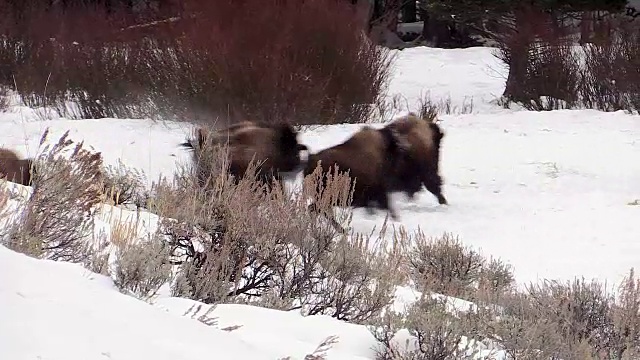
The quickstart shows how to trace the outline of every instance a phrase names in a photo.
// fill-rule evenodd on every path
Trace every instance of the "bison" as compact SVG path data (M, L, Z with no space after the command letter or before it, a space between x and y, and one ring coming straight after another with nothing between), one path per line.
M29 186L31 185L32 177L33 159L21 159L16 152L4 148L0 148L0 176L8 181L14 182L22 185Z
M367 126L357 132L350 138L342 143L313 154L309 154L307 162L303 172L305 177L313 173L319 165L323 174L322 181L326 183L326 174L333 171L336 165L341 173L348 171L349 177L356 183L352 185L353 194L351 206L356 207L365 207L371 213L376 208L387 210L392 219L397 220L398 216L389 201L390 184L388 175L397 160L403 156L405 143L397 135L392 128L375 129ZM334 219L330 219L334 227L341 228ZM312 203L309 210L318 211Z
M201 176L209 176L202 171L207 165L198 161L201 157L203 150L212 149L211 145L228 145L229 157L229 173L234 176L237 182L240 177L244 176L252 160L256 162L257 167L256 172L257 180L264 182L266 186L270 189L272 179L282 183L285 177L290 177L286 174L301 170L303 166L300 157L300 151L308 149L297 141L297 132L291 125L283 123L268 124L260 122L244 121L222 129L211 131L199 126L195 131L195 139L190 139L180 145L194 150L194 160L198 163L197 168L201 185L204 180Z
M428 119L421 119L413 113L409 114L390 123L385 127L407 142L406 150L395 164L392 175L389 180L390 190L394 192L404 192L409 198L413 198L416 192L420 191L423 185L435 196L440 204L448 204L442 192L442 179L439 173L440 147L444 134L436 123Z

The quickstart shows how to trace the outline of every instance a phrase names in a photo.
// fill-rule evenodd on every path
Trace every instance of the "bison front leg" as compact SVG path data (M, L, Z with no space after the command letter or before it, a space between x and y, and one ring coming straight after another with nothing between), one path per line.
M433 194L438 200L439 204L444 205L448 204L446 199L442 192L442 180L440 176L436 174L430 173L431 174L426 174L422 176L422 181L427 190Z

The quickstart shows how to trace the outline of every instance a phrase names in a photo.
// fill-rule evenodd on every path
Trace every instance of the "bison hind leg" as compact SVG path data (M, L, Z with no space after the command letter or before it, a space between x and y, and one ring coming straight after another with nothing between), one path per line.
M389 193L386 189L381 189L381 190L377 192L377 203L379 204L379 208L380 208L387 211L389 215L394 221L398 221L399 217L396 211L391 205L391 203Z

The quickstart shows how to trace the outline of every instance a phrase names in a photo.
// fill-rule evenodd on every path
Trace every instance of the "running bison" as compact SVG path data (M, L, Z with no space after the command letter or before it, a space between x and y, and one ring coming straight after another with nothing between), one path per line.
M16 152L4 148L0 148L0 177L8 181L14 182L22 185L29 186L31 185L33 161L32 159L21 159Z
M200 127L195 130L195 139L190 139L180 145L194 150L194 158L199 180L202 186L209 174L206 170L207 166L207 160L199 161L202 157L204 151L213 151L213 145L228 145L229 157L229 173L234 176L236 182L245 174L252 160L257 164L256 174L259 181L263 181L269 188L274 177L280 183L290 174L301 169L302 165L299 152L307 147L300 144L297 139L297 133L291 125L283 123L269 124L250 121L244 121L229 127L213 131Z
M356 184L352 183L353 195L351 206L356 207L365 207L370 213L376 208L387 210L392 219L398 220L397 214L390 204L389 198L390 188L389 175L395 164L404 153L402 140L390 128L376 129L367 126L363 128L343 143L331 147L314 154L310 154L304 171L305 177L313 173L319 165L323 174L322 180L326 183L326 174L334 171L336 164L340 173L348 172L350 177ZM330 219L335 227L340 227L334 220ZM311 211L319 211L312 204Z
M371 213L374 207L388 210L392 219L399 220L398 215L389 203L390 194L394 192L402 192L411 198L425 186L427 190L434 194L440 204L448 204L442 192L442 179L439 174L440 143L444 135L439 126L429 119L422 119L412 113L400 118L380 129L365 127L343 143L310 155L304 171L305 176L311 174L320 162L323 173L328 172L331 167L337 165L342 173L348 170L351 178L355 180L352 207L366 207ZM331 219L333 226L340 227L334 219Z
M439 173L440 151L441 141L444 135L439 126L429 119L418 118L415 114L411 113L390 123L385 127L403 139L408 144L406 151L396 164L390 180L390 191L404 192L410 199L422 189L422 185L437 198L439 204L448 204L442 192L442 179Z

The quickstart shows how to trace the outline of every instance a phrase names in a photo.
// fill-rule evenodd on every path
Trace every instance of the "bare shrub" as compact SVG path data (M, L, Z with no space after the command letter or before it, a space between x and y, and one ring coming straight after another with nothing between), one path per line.
M425 95L420 98L418 116L423 119L429 119L433 121L437 118L439 111L438 105L434 103L431 99L429 95Z
M507 81L505 92L505 103L514 102L522 104L526 109L540 111L575 107L579 101L578 87L580 80L580 68L579 59L567 38L566 27L561 26L559 22L552 13L546 12L529 5L518 10L518 14L528 19L525 23L521 21L511 29L502 29L503 33L498 38L498 50L497 57L510 67L509 77Z
M505 263L500 259L492 258L487 261L485 260L484 264L480 272L479 279L479 286L478 288L479 292L484 292L488 294L503 294L512 291L515 283L515 278L513 272L513 267L509 264Z
M492 302L500 299L503 295L512 291L515 281L512 266L497 258L486 258L471 248L462 244L458 238L446 232L440 237L433 237L427 238L422 232L418 231L407 241L412 244L408 251L407 259L411 278L421 291L431 292L458 297L472 301Z
M171 266L168 261L169 256L168 245L163 239L152 239L149 241L131 242L117 247L115 264L114 283L120 291L127 293L132 293L137 297L145 300L154 296L162 285L164 285L170 279L171 273Z
M37 6L24 8L21 14L8 12L0 22L0 32L5 38L0 43L0 83L16 88L28 106L48 106L69 117L91 118L110 117L139 117L157 115L179 119L187 117L210 121L223 113L267 121L286 119L298 123L365 122L383 92L390 74L391 56L389 50L371 43L364 34L364 22L353 20L364 15L348 2L339 0L277 1L248 0L241 3L229 0L209 1L186 0L181 3L182 13L166 14L173 19L143 26L135 19L120 11L107 12L102 6L76 5L61 11L56 3L48 10ZM13 9L15 1L0 0L0 8Z
M307 196L289 198L278 183L267 193L251 179L251 170L235 184L226 172L218 170L224 167L223 155L219 153L219 158L209 167L211 171L204 180L192 171L185 171L176 175L177 180L173 185L164 181L154 186L153 210L165 218L160 231L174 248L183 248L185 255L171 293L209 303L227 302L231 301L287 310L298 310L305 314L323 314L347 321L362 322L377 314L391 299L397 279L397 268L401 266L402 245L389 250L383 248L380 241L376 244L366 237L346 238L307 209ZM346 180L339 177L334 181L329 181L317 201L318 205L329 209L337 204L344 204L350 193ZM310 176L303 184L302 194L316 194L317 185Z
M403 251L402 239L395 239L394 250L384 250L383 243L384 235L380 235L373 244L371 238L358 235L351 238L341 238L323 254L315 254L319 260L314 272L308 272L309 280L295 292L300 293L301 306L304 314L312 315L317 314L329 315L338 319L356 323L364 323L374 317L387 305L393 300L392 294L395 288L402 278L400 270ZM295 280L295 271L294 278L287 279L284 283L290 287Z
M411 249L408 256L412 271L412 278L422 288L439 293L455 296L465 295L473 291L480 277L484 263L484 258L473 250L462 245L458 238L446 233L441 238L427 238L419 231L414 238L414 245Z
M637 111L640 100L638 53L640 55L640 27L637 21L631 21L623 16L609 15L600 21L593 41L582 44L581 49L575 46L569 32L571 28L558 19L553 12L546 12L532 6L526 6L518 9L515 13L516 24L503 28L497 37L499 50L497 57L510 67L503 102L505 106L512 102L518 103L530 110L551 110L565 108L585 107L607 111L625 110Z
M144 173L136 169L127 168L119 159L117 166L108 165L103 169L104 177L103 188L103 192L108 200L114 205L124 205L133 204L140 205L144 203L147 196L145 188L146 179Z
M612 349L608 352L612 358L621 359L637 358L640 354L640 280L636 278L634 269L632 268L619 287L618 297L616 302L613 306L613 322L615 338L611 341Z
M511 359L549 359L551 355L561 359L561 354L566 351L566 347L555 323L547 317L544 309L536 304L535 300L522 293L515 293L500 300L500 310L497 314L493 312L485 318L489 321L485 326L487 336L499 342L505 351Z
M637 22L629 22L625 19L611 18L604 20L603 27L609 31L600 31L596 39L591 43L582 44L585 68L580 88L583 101L587 107L606 111L626 110L631 111L640 111L640 74L638 70L640 66L640 26Z
M606 293L601 284L595 282L587 283L583 280L575 280L569 284L562 284L550 281L540 285L530 287L528 293L536 303L548 312L544 317L555 322L563 339L569 343L577 344L587 342L591 344L596 351L609 347L611 330L613 324L609 315L611 311L612 297Z
M148 101L148 94L136 83L136 79L145 74L142 67L146 60L130 46L114 38L117 29L127 28L131 19L119 10L108 12L104 6L76 3L63 10L60 3L49 5L44 2L30 2L18 13L8 13L0 23L0 31L3 35L3 40L0 44L0 58L6 61L0 69L0 78L3 84L14 87L26 105L32 107L46 107L57 111L60 115L72 118L94 118L123 116L128 117L138 117L146 115L142 108ZM7 9L15 8L15 1L0 0L0 8ZM138 73L133 69L138 66Z
M480 323L474 314L463 310L452 310L447 307L447 299L442 297L436 298L423 296L420 300L410 306L402 315L390 312L385 313L383 317L373 325L369 327L370 331L382 346L377 351L376 359L382 360L403 359L409 360L456 359L474 359L478 354L478 349L474 347ZM412 338L404 349L396 338L400 329L406 329Z
M342 171L337 165L324 172L319 163L312 173L305 177L300 199L311 199L312 203L311 208L313 209L312 214L320 216L336 228L346 230L345 226L352 221L352 212L350 211L335 214L335 207L343 208L351 205L353 198L355 183L352 178L348 176L348 171Z
M88 257L83 261L83 266L92 272L103 275L109 275L109 253L104 252L105 248L91 249L88 252Z
M92 232L94 206L101 202L100 188L102 159L99 153L94 153L82 148L83 143L79 143L72 147L73 142L68 140L68 131L52 146L46 145L35 161L36 171L33 176L35 186L25 209L11 230L8 242L10 248L30 255L54 260L75 261L84 261L87 256L87 238ZM40 145L42 146L48 134L48 128L41 138ZM64 152L71 150L68 159L62 156Z
M186 83L181 88L194 93L184 98L193 100L192 107L198 109L208 108L218 114L227 114L230 108L241 116L269 122L278 119L289 119L299 124L324 124L338 122L363 122L382 93L390 73L390 52L369 41L363 34L363 22L357 20L362 14L345 1L310 0L302 3L270 0L266 2L254 0L239 5L232 1L200 2L192 1L189 5L200 12L196 21L189 22L184 47L175 52L179 62L188 64L199 60L193 59L195 54L210 54L210 61L216 65L213 73L210 65L201 66L203 74L194 73L178 80ZM200 26L206 23L209 30L212 23L219 25L206 32L206 40ZM204 79L193 85L193 79ZM253 23L251 27L244 26L248 22ZM230 16L237 20L229 22ZM281 21L272 22L275 17Z
M628 278L621 284L618 299L608 292L601 283L594 281L588 282L583 279L578 279L564 284L556 281L544 281L543 283L529 286L525 293L510 293L498 300L499 308L491 308L479 307L492 313L482 318L490 321L482 327L485 335L500 343L510 357L514 359L547 359L551 358L566 359L625 359L632 358L639 351L638 322L639 317L638 308L638 283L632 269Z

